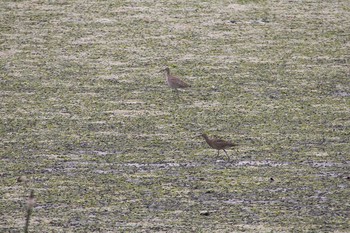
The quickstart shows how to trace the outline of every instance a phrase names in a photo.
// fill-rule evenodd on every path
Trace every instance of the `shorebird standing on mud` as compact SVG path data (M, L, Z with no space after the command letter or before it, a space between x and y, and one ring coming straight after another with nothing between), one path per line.
M221 150L223 150L227 156L228 158L229 161L230 159L230 158L225 149L235 146L237 145L233 143L228 141L225 141L221 139L213 138L211 139L204 133L200 135L204 138L208 145L214 149L216 149L218 152L217 156L219 156L220 149Z
M183 88L192 87L189 84L178 78L170 74L170 70L167 66L166 68L161 70L160 72L165 72L166 80L169 87L175 90L178 95L178 88Z

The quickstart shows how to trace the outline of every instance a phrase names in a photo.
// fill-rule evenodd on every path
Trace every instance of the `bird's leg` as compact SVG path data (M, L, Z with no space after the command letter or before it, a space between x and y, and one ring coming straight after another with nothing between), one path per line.
M177 88L172 88L172 92L177 96L173 98L175 98L175 100L180 98L179 97L179 96Z
M228 162L230 162L230 158L225 149L223 149L223 150L227 156L228 158Z

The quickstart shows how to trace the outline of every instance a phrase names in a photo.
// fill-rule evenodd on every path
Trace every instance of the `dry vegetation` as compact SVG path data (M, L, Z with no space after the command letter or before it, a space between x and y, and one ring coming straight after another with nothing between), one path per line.
M0 138L0 232L18 232L23 230L25 219L25 200L31 189L35 190L37 202L32 214L30 232L315 232L349 232L350 134L350 1L260 1L246 0L202 1L198 0L158 1L122 1L2 0L0 4ZM216 153L197 135L202 132L219 135L240 145L231 152L231 162L215 157ZM166 66L191 84L192 88L181 92L179 98L166 86L164 78L158 71ZM20 175L28 178L18 182Z

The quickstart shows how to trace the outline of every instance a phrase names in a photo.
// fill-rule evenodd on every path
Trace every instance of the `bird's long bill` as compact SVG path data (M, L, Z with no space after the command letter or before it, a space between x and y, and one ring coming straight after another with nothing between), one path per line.
M164 72L166 70L164 69L160 69L162 70L158 71L158 73Z

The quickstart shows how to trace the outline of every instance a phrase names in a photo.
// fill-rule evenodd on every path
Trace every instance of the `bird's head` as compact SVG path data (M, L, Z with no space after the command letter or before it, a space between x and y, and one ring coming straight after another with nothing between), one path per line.
M169 67L167 67L165 68L160 70L159 72L164 72L165 70L166 73L170 73L170 71Z

